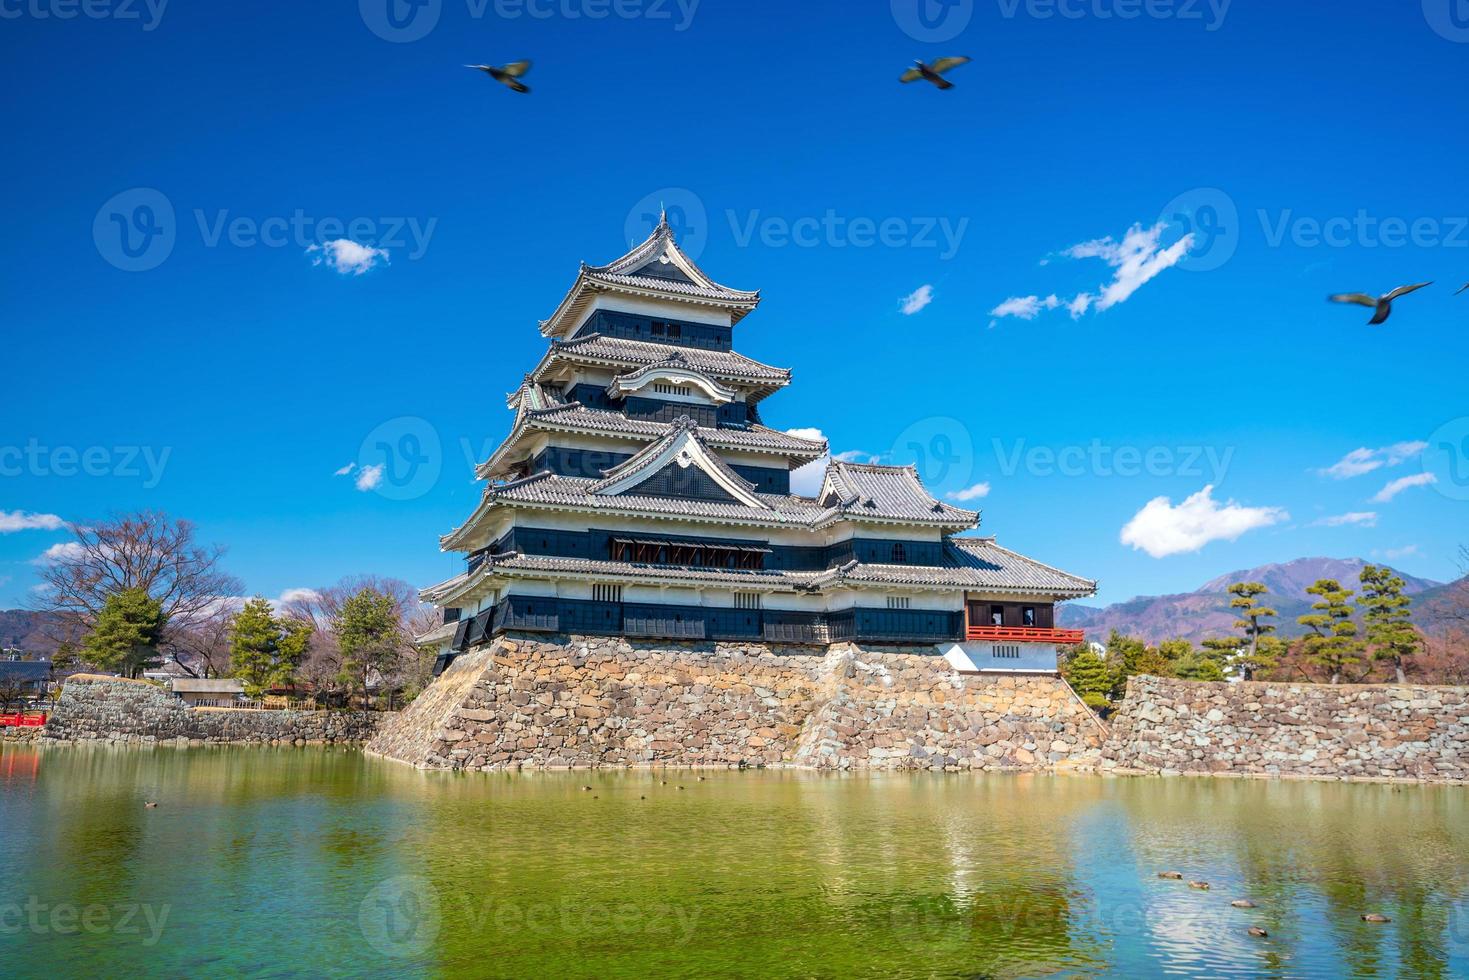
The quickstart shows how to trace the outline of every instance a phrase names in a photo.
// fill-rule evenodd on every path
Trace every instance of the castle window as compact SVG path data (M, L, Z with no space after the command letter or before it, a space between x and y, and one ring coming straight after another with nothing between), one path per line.
M887 608L891 610L905 610L910 608L910 598L905 596L889 596L887 599Z
M759 593L754 593L736 592L734 595L735 608L753 610L761 608L761 597Z
M997 658L1005 658L1018 659L1020 656L1020 647L1017 645L996 645L992 647L992 655Z
M891 547L891 559L892 563L906 563L906 555L905 546L900 542L894 542Z
M1036 608L1032 606L1023 607L1023 625L1027 627L1033 627L1037 625L1036 620Z
M1003 626L1004 607L997 604L990 607L990 625L995 626Z
M623 589L622 585L604 584L594 584L592 588L594 601L603 602L612 602L617 603L622 601L622 593Z

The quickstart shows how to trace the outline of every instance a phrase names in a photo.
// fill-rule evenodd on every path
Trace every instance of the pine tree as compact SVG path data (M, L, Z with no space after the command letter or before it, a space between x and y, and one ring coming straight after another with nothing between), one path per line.
M1106 662L1087 645L1072 654L1063 664L1062 673L1064 678L1088 706L1096 710L1105 709L1109 704L1108 693L1112 686L1112 678Z
M1243 680L1252 680L1255 673L1275 667L1274 662L1261 658L1260 639L1276 631L1276 625L1260 622L1264 619L1278 617L1278 611L1263 605L1256 598L1269 592L1267 586L1259 582L1241 582L1230 585L1228 590L1234 597L1230 603L1231 608L1239 610L1239 618L1235 623L1236 628L1242 630L1248 643L1247 647L1232 663L1239 669Z
M249 600L232 619L230 625L230 669L233 676L243 680L246 694L251 698L259 698L270 688L277 669L281 631L268 600L258 596Z
M113 671L134 679L145 670L159 665L158 646L167 622L160 603L141 588L128 588L108 595L91 633L85 638L82 648L82 657L102 670Z
M365 587L344 601L331 626L340 650L342 679L350 685L355 685L365 700L372 674L386 675L397 666L402 644L401 626L396 603L392 597L369 587Z
M281 635L278 644L278 654L277 667L274 678L274 686L294 689L298 674L309 651L312 638L315 631L315 625L307 619L288 618L280 621Z
M1365 565L1360 573L1362 592L1359 602L1366 628L1366 640L1371 649L1373 660L1389 661L1393 664L1397 683L1405 684L1405 662L1422 648L1421 638L1411 624L1410 598L1403 594L1404 580L1386 566Z
M1305 591L1322 598L1311 606L1315 613L1300 616L1297 622L1313 631L1305 638L1305 652L1309 660L1327 669L1330 674L1330 684L1340 683L1343 670L1360 663L1362 648L1357 625L1352 619L1353 609L1350 601L1355 592L1343 589L1336 580L1321 579Z

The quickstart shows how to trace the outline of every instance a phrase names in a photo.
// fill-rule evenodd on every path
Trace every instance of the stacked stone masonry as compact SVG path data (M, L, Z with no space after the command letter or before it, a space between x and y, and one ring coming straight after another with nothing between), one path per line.
M1103 751L1102 768L1124 771L1342 779L1460 782L1469 780L1469 687L1255 683L1201 683L1141 676L1130 678L1126 700L1110 720L1111 736Z
M191 708L168 692L149 682L91 675L75 675L66 681L61 696L42 731L43 740L130 742L192 742L246 744L304 744L357 743L366 740L384 715L375 713L316 711L271 711L228 709Z
M827 769L1037 769L1096 763L1105 729L1060 679L1046 675L1008 676L960 675L930 647L866 649L850 644L806 648L727 643L659 643L619 637L511 635L457 659L427 692L370 740L366 750L423 768L476 769L761 765Z

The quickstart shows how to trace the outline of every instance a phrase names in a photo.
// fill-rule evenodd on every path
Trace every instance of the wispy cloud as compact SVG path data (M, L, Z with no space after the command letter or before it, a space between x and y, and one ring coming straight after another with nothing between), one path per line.
M1101 286L1096 294L1085 291L1066 301L1053 294L1043 299L1034 295L1007 299L991 311L991 327L998 319L1010 316L1031 321L1043 309L1050 310L1065 306L1074 320L1091 311L1101 312L1126 301L1141 287L1167 269L1179 263L1186 256L1194 241L1191 232L1165 248L1161 240L1166 224L1160 222L1150 227L1134 224L1119 243L1110 236L1081 243L1062 251L1064 256L1075 259L1099 258L1114 270L1112 279Z
M1437 477L1432 473L1425 472L1399 478L1386 484L1370 501L1377 503L1385 503L1390 501L1403 491L1414 487L1431 485L1437 482Z
M985 497L991 492L991 485L987 482L981 482L948 494L951 499L962 502L980 499Z
M1382 554L1389 559L1397 559L1417 555L1420 547L1416 544L1411 544L1402 547L1385 549Z
M0 510L0 535L26 530L59 530L65 528L65 522L58 515L43 513L31 513L18 510L10 512Z
M362 245L348 239L335 239L322 244L313 244L306 249L307 253L313 255L312 266L325 265L344 275L363 275L379 263L388 264L389 256L387 250Z
M1378 514L1374 512L1350 512L1343 514L1324 517L1313 522L1311 526L1336 527L1352 525L1368 527L1375 527L1378 519Z
M333 472L333 475L337 477L346 476L351 474L355 470L356 466L355 462L349 462L349 463Z
M376 464L362 467L358 472L355 482L356 489L365 492L374 490L381 484L385 471L385 464Z
M48 565L63 559L78 558L85 554L85 550L80 543L73 541L54 544L45 550L42 554L31 560L31 564L38 565Z
M1405 441L1380 448L1360 447L1351 451L1331 466L1318 470L1319 474L1333 479L1342 480L1362 475L1384 467L1393 467L1421 454L1429 445L1424 441Z
M1248 531L1276 524L1289 519L1289 514L1280 507L1245 507L1231 500L1221 505L1212 498L1213 485L1207 485L1175 506L1167 496L1160 496L1148 502L1121 530L1120 541L1155 558L1197 551L1215 540L1235 540Z
M905 315L911 316L920 311L932 302L933 296L933 286L925 283L912 293L900 300L900 311Z

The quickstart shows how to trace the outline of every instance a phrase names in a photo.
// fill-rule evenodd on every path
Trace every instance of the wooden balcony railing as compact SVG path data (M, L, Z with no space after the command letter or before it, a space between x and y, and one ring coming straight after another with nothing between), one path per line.
M1084 643L1084 630L1073 629L980 625L970 625L965 634L968 640L1051 643L1068 645Z

